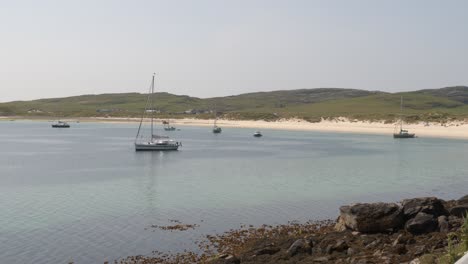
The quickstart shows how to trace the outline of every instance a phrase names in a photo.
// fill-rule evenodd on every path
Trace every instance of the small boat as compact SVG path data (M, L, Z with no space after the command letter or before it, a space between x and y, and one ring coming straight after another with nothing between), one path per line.
M166 136L154 135L154 111L150 111L151 113L151 133L150 137L146 139L142 138L139 138L140 133L145 115L149 106L150 106L150 109L154 109L153 104L154 106L154 83L155 75L153 75L151 85L151 90L148 95L147 104L144 111L141 119L136 137L134 143L136 151L160 151L177 150L182 145L181 142L176 142L178 141L173 140Z
M415 134L413 133L409 133L409 131L404 129L403 128L403 116L402 118L403 112L403 97L401 97L400 114L399 127L399 131L395 132L393 135L394 138L399 138L397 139L403 138L401 139L408 138L415 138Z
M256 131L253 135L255 137L262 137L263 136L261 132L260 131Z
M213 128L213 133L218 134L216 133L221 133L222 131L221 127L215 126Z
M70 126L67 122L61 121L59 121L53 124L52 125L53 128L70 128Z
M215 116L213 128L213 133L217 134L222 132L222 131L221 127L217 126L217 113L215 113Z
M174 131L177 129L173 126L170 126L170 125L169 121L163 121L164 126L164 130L167 131Z

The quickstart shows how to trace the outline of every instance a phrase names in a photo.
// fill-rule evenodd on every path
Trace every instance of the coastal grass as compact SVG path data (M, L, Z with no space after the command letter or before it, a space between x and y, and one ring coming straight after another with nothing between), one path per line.
M468 252L468 212L464 218L464 222L459 232L453 232L448 234L448 242L447 253L439 259L439 264L453 264L462 257L463 257L466 252Z

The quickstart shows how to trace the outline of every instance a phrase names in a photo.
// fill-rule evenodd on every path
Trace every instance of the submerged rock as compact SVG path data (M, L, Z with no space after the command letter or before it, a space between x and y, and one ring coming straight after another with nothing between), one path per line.
M441 215L447 215L448 213L443 204L443 201L435 197L424 197L420 198L406 199L402 201L403 213L406 219L410 219L416 216L420 212L422 212L437 217Z
M396 203L360 203L352 205L340 207L340 214L336 228L341 229L345 228L363 233L372 233L387 232L390 230L395 230L400 228L404 222L402 210Z
M436 230L438 225L437 221L436 221L432 215L423 212L419 212L415 217L411 219L406 222L405 229L409 232L413 234L422 234L432 232Z

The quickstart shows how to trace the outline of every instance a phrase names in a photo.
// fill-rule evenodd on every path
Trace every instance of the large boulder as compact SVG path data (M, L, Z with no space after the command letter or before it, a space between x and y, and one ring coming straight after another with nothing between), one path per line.
M401 207L394 203L359 203L353 205L340 207L340 214L337 225L337 228L344 229L344 228L363 233L373 233L386 232L399 229L404 224L404 220Z
M406 222L405 229L409 232L416 235L418 234L422 234L431 232L435 231L438 227L438 221L431 215L423 212L419 212L415 217L411 219Z
M462 204L468 204L468 195L466 195L457 200L457 202L459 205Z
M420 212L432 215L432 216L437 217L441 215L449 215L443 204L443 201L435 197L423 197L421 198L406 199L402 201L403 213L406 219L410 219L416 216Z
M450 215L456 216L459 217L465 217L467 215L468 211L468 202L467 204L463 204L455 206L450 209Z

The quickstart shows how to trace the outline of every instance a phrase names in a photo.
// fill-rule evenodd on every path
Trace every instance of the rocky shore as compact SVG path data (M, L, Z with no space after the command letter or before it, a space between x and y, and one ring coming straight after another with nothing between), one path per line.
M398 203L360 203L340 207L340 215L336 221L325 221L301 224L295 223L278 226L246 227L239 230L233 230L217 236L208 236L206 240L198 244L204 253L198 254L187 252L173 255L160 253L152 257L135 256L122 260L117 263L199 263L222 264L267 263L354 263L358 264L373 263L405 263L409 264L452 263L468 249L468 221L464 218L468 211L468 195L456 200L446 201L433 197L424 197L404 200Z

